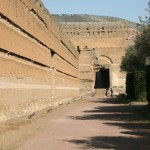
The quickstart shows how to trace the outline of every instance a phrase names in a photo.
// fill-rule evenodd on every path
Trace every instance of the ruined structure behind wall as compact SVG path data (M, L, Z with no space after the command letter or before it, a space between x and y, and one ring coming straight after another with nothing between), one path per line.
M124 56L126 48L134 42L135 36L139 33L137 29L132 24L127 21L122 20L120 21L121 20L114 22L78 22L60 22L62 29L66 34L69 38L75 47L77 47L80 51L80 61L79 65L80 71L80 78L83 84L82 83L82 87L86 90L90 90L94 87L95 83L95 79L97 83L98 82L104 82L104 80L109 80L108 83L102 83L102 85L98 85L98 88L108 88L112 87L114 89L114 93L117 94L121 93L125 93L125 85L126 73L121 71L120 69L120 65L122 60L122 56ZM105 79L106 75L107 71L108 73L108 79ZM97 80L98 75L102 77L102 78ZM82 18L85 15L81 15ZM90 18L88 15L88 19ZM104 77L101 76L103 76L104 73ZM93 15L92 18L93 20ZM94 73L94 78L93 76ZM88 84L89 86L86 85Z
M58 24L55 22L43 4L40 0L2 0L0 6L0 74L0 121L4 121L12 118L17 117L24 115L28 115L36 111L57 106L67 101L71 100L80 96L79 89L80 85L79 74L78 67L79 69L79 54L72 44L61 31Z

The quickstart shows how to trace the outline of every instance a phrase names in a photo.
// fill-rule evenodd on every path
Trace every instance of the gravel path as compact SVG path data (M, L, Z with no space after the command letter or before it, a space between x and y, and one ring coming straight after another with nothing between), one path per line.
M21 125L18 129L14 129L13 132L15 134L10 133L15 140L11 143L15 142L18 143L19 148L13 148L19 150L95 150L93 149L100 150L104 149L119 150L150 150L150 124L145 122L143 118L138 114L133 112L133 107L140 107L138 106L131 106L123 104L120 104L117 100L113 99L99 98L94 97L87 100L74 103L66 106L62 106L55 110L41 117L34 119L25 125Z

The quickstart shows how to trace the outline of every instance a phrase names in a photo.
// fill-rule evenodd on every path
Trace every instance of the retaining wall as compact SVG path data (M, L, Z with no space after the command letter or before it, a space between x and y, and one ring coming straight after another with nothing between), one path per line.
M79 63L79 54L72 44L62 32L58 24L54 20L48 11L44 6L41 0L2 0L0 6L0 77L0 121L4 121L15 117L19 117L24 115L28 115L36 111L39 111L43 109L56 106L63 103L67 100L71 100L72 99L80 96Z

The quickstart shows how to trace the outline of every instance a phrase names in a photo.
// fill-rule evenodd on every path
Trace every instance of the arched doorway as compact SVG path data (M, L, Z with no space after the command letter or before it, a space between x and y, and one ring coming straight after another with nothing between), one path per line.
M99 60L100 62L100 68L97 72L96 70L95 77L95 84L94 88L97 89L109 89L111 86L111 78L112 80L111 75L111 70L112 72L111 67L111 66L113 63L111 59L107 56L101 55Z
M110 86L110 73L109 68L103 67L101 68L100 69L98 72L96 72L95 87L95 89L105 88L109 88Z

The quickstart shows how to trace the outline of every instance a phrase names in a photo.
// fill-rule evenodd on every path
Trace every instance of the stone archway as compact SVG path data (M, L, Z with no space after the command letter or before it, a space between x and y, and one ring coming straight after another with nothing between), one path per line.
M95 88L105 88L107 89L112 86L112 72L111 67L113 63L112 59L109 57L104 55L100 55L99 59L100 69L95 72Z
M113 64L113 62L111 58L105 55L100 55L99 61L100 65L109 65Z

